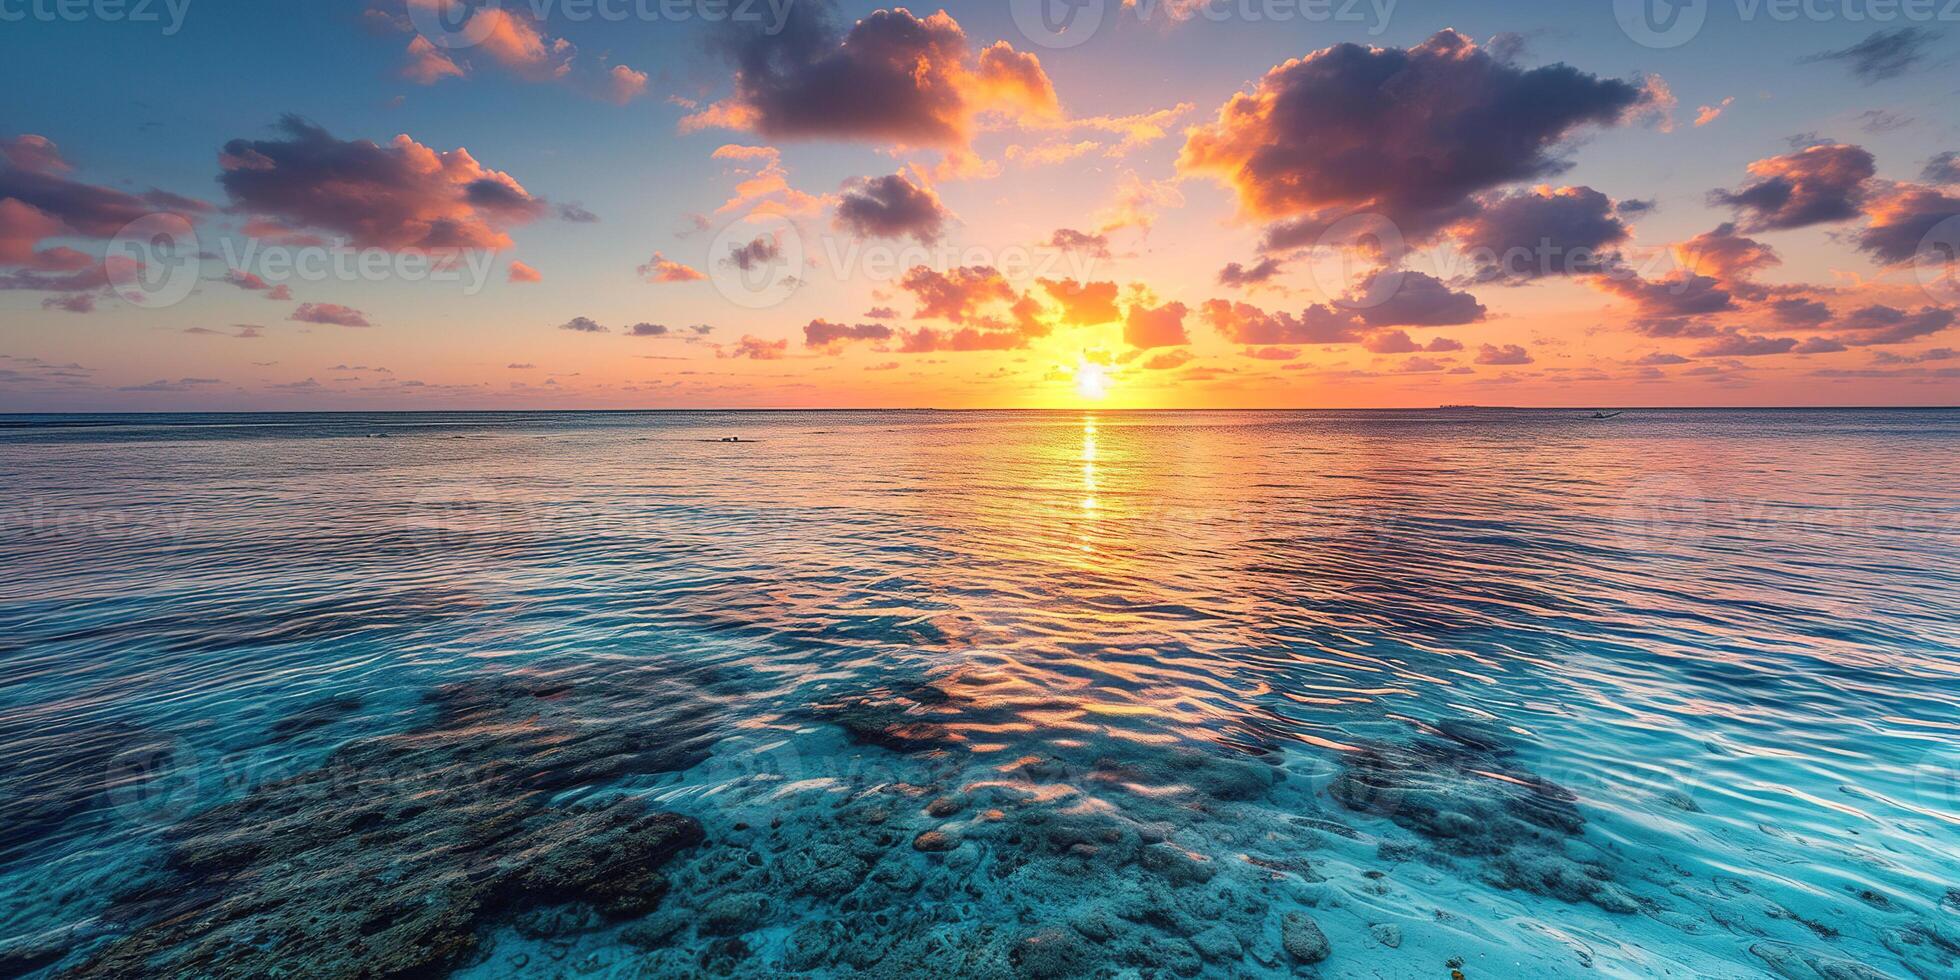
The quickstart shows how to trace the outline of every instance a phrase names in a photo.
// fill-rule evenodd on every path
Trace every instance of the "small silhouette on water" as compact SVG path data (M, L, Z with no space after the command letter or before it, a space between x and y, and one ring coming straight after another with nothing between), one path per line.
M1609 413L1601 411L1596 411L1589 417L1593 419L1608 419L1616 417L1625 413L1622 411L1616 411Z

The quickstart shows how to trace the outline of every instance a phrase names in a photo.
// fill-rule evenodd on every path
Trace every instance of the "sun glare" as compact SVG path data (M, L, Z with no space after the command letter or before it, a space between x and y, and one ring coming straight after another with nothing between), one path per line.
M1107 395L1109 383L1107 372L1103 365L1085 361L1079 364L1076 373L1076 387L1079 397L1088 400L1101 400Z

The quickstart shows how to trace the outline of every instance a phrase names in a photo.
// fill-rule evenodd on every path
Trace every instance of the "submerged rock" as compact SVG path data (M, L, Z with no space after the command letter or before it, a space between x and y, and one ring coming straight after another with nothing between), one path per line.
M1209 881L1217 871L1209 859L1185 850L1167 842L1162 842L1143 847L1139 855L1143 866L1161 875L1174 884L1191 884Z
M1327 959L1331 952L1331 945L1317 923L1304 912L1295 911L1284 914L1281 923L1282 946L1289 956L1302 963L1317 963Z
M1760 942L1750 946L1750 952L1763 960L1772 973L1789 980L1890 980L1888 975L1857 962L1834 957L1778 942Z
M916 851L931 853L951 851L958 846L958 839L942 831L930 830L921 833L914 838L912 845Z
M450 966L476 945L481 930L503 917L543 906L582 906L608 916L645 915L668 889L659 868L678 852L703 840L701 825L685 815L654 812L632 798L574 807L551 805L550 797L597 780L686 768L703 756L715 718L710 701L688 686L656 674L621 680L570 681L523 675L446 686L430 696L436 715L428 725L399 734L353 741L332 752L323 767L259 787L241 799L205 810L174 828L162 878L116 900L109 915L133 928L73 972L80 977L149 975L270 976L291 973L297 964L311 977L364 977L424 974ZM547 916L526 923L548 929Z
M1010 960L1018 975L1033 978L1069 978L1087 975L1094 955L1087 943L1072 930L1051 927L1028 935L1015 944Z

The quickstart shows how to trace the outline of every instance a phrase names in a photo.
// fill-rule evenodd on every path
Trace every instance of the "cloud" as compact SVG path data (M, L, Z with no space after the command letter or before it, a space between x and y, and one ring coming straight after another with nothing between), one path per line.
M606 333L610 332L608 328L585 316L578 316L560 325L557 329L574 332L587 333Z
M1960 154L1953 151L1945 151L1929 159L1922 171L1922 179L1932 184L1960 184Z
M1733 291L1738 284L1745 283L1754 273L1780 264L1781 260L1773 248L1759 241L1738 234L1734 223L1724 223L1716 228L1674 245L1672 250L1678 262L1688 271L1717 278Z
M1109 240L1106 234L1091 234L1068 228L1060 228L1053 233L1049 241L1050 247L1071 252L1075 252L1095 258L1109 258L1111 254L1109 248Z
M595 223L600 220L598 216L577 203L562 203L557 206L557 212L560 220L572 223Z
M914 319L941 319L957 324L974 319L980 310L994 303L1015 301L1017 293L997 270L989 266L960 266L943 274L920 264L909 270L901 281L901 286L913 295L917 304Z
M1871 197L1867 204L1868 225L1856 237L1856 246L1883 262L1893 264L1909 262L1926 252L1928 257L1938 261L1952 262L1953 254L1941 251L1955 246L1951 235L1933 236L1933 231L1944 222L1960 214L1960 197L1931 187L1904 183L1891 186Z
M646 338L651 336L655 338L669 336L672 331L665 325L647 322L639 322L626 327L622 332L625 336Z
M258 339L263 336L262 328L252 324L235 324L236 332L229 333L225 331L201 326L195 326L184 329L183 333L191 335L218 336L236 339Z
M294 321L350 327L368 327L372 325L363 312L343 305L332 303L302 303L287 319Z
M1650 96L1631 82L1599 78L1562 64L1524 70L1493 58L1460 33L1446 29L1410 50L1340 44L1272 68L1252 92L1236 95L1222 107L1213 123L1190 130L1177 166L1184 175L1210 175L1235 191L1243 213L1259 219L1305 218L1322 223L1357 210L1383 214L1414 240L1464 216L1472 195L1510 183L1555 175L1569 166L1555 153L1583 125L1615 125Z
M718 351L718 356L730 358L747 358L753 360L779 360L787 354L788 339L768 340L745 334L736 344Z
M772 262L782 256L781 245L774 236L758 236L749 242L731 247L729 255L723 260L726 265L746 271Z
M432 85L444 78L465 76L464 70L442 50L438 48L426 38L418 34L410 40L407 50L407 58L401 70L402 77L421 85Z
M13 167L28 172L44 174L56 174L73 170L72 165L63 159L56 144L44 136L33 134L22 134L17 136L0 140L0 158Z
M77 293L63 296L43 298L40 305L45 310L58 310L73 313L89 313L95 309L95 297L88 293Z
M970 327L948 330L927 327L901 331L901 353L1006 351L1023 348L1039 334L1023 329L1012 327L981 328Z
M1146 234L1153 226L1159 212L1164 208L1181 206L1184 202L1184 197L1175 180L1147 181L1132 171L1125 171L1118 180L1111 204L1096 213L1100 233L1105 234L1127 228L1135 228Z
M1454 290L1433 276L1416 271L1378 270L1362 278L1342 304L1352 310L1361 322L1369 326L1441 326L1465 324L1483 320L1487 310L1472 294Z
M1039 286L1063 308L1062 322L1077 325L1093 325L1115 321L1123 317L1116 305L1118 290L1116 283L1110 281L1079 283L1073 279L1050 280L1045 278L1036 280ZM1136 312L1134 307L1130 313L1134 317Z
M1953 310L1930 306L1913 313L1882 304L1872 304L1842 316L1837 326L1837 339L1854 346L1888 345L1907 342L1942 331L1954 322L1956 314Z
M1822 223L1843 221L1859 216L1867 182L1875 175L1875 158L1861 147L1848 144L1826 144L1752 162L1747 169L1754 179L1736 191L1717 190L1710 195L1713 202L1734 208L1746 217L1743 229L1751 231L1791 229Z
M1793 349L1793 353L1804 354L1811 354L1832 353L1845 351L1849 348L1840 341L1826 337L1813 337L1805 340Z
M51 140L27 133L0 142L0 153L9 165L0 169L0 266L14 266L22 270L0 278L0 289L80 291L106 286L107 278L98 262L85 253L66 246L39 248L44 239L65 236L110 240L132 223L159 212L171 212L191 222L212 208L203 202L155 189L140 195L85 183L61 176L72 169ZM48 277L39 273L73 273Z
M1524 347L1513 344L1500 347L1489 344L1485 344L1480 347L1475 359L1477 364L1494 365L1521 365L1533 363L1533 358Z
M1377 332L1366 337L1363 342L1364 349L1376 354L1395 354L1416 352L1421 349L1404 331L1396 329Z
M827 199L800 191L790 185L788 171L782 164L780 150L774 147L727 144L715 149L712 159L734 162L733 172L742 176L729 199L716 208L717 215L748 209L750 214L813 215L824 207Z
M221 384L220 379L210 378L182 378L175 381L161 379L144 384L119 387L117 391L147 393L174 392L185 392L212 385Z
M1720 117L1729 106L1735 101L1733 95L1723 99L1715 105L1703 105L1698 108L1696 117L1693 122L1693 126L1697 128L1710 124Z
M1827 305L1817 300L1799 297L1775 300L1769 304L1770 314L1780 324L1793 327L1816 327L1831 320L1832 312Z
M60 272L73 272L88 269L95 261L85 253L63 246L36 251L43 239L63 234L66 226L59 218L18 200L0 197L0 265L21 266L34 270Z
M1631 235L1612 199L1588 186L1553 188L1546 187L1489 195L1479 200L1474 214L1450 229L1458 245L1476 267L1471 278L1478 281L1522 281L1549 276L1586 274L1600 271L1615 258L1602 251L1625 241Z
M1822 52L1802 58L1801 63L1840 62L1854 75L1867 84L1900 77L1922 60L1926 49L1937 36L1934 32L1915 26L1907 26L1888 31L1880 30L1845 48Z
M517 260L512 260L508 266L507 281L513 283L534 283L541 282L543 277L537 270L525 263Z
M1223 286L1237 288L1267 283L1282 271L1283 267L1279 261L1271 257L1267 257L1248 267L1238 262L1230 262L1218 273L1217 282Z
M1713 340L1696 350L1698 356L1748 357L1787 353L1799 346L1796 338L1778 338L1748 334L1735 329L1729 329L1721 333Z
M820 319L814 319L804 326L804 343L807 348L829 349L834 352L846 343L854 341L888 341L894 336L894 332L888 325L867 323L852 325L835 323Z
M711 126L751 130L772 138L865 140L903 145L963 148L969 143L979 113L996 109L1051 116L1059 111L1053 88L1035 55L1016 51L1004 40L976 53L959 24L943 10L921 19L903 8L874 11L840 32L832 3L811 1L791 4L779 30L758 23L730 23L721 41L736 70L734 96L683 119L684 131Z
M1860 112L1857 117L1860 129L1867 134L1879 135L1903 129L1915 123L1915 119L1889 110L1873 109Z
M1689 363L1691 359L1677 354L1665 352L1655 352L1643 356L1634 362L1638 366L1668 366Z
M921 244L931 244L940 238L951 215L931 189L915 185L900 173L872 178L859 178L847 184L835 209L835 220L838 227L862 238L899 238L909 236Z
M541 217L547 206L507 174L482 167L465 148L439 153L401 134L385 147L366 140L343 141L299 117L287 114L278 124L283 140L230 140L222 150L220 181L237 209L290 226L317 228L345 235L353 246L397 250L501 249L512 244L506 230Z
M1641 315L1658 318L1691 317L1730 310L1735 307L1733 296L1714 278L1683 270L1651 281L1628 273L1596 276L1591 281L1596 287L1630 301Z
M1163 352L1152 356L1142 361L1140 366L1146 370L1168 370L1178 368L1194 360L1195 356L1188 351L1179 349Z
M1255 346L1352 343L1361 339L1355 320L1350 314L1317 304L1310 306L1298 316L1282 311L1268 312L1246 303L1215 299L1206 302L1199 310L1200 318L1232 343Z
M1155 308L1137 304L1130 306L1125 322L1124 339L1130 346L1140 349L1183 345L1191 342L1183 324L1188 311L1183 303L1174 301Z
M615 104L622 105L645 93L649 76L644 72L622 65L615 65L605 73L600 91L601 97Z
M659 283L683 283L703 280L707 278L706 274L684 264L665 258L661 252L656 251L647 262L637 267L638 274L647 281Z

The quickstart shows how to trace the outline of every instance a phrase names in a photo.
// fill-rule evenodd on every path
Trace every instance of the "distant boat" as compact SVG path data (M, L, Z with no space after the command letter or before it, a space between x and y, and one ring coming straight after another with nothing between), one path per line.
M1593 419L1608 419L1616 417L1625 413L1622 411L1617 411L1609 413L1601 411L1597 411L1589 417Z

